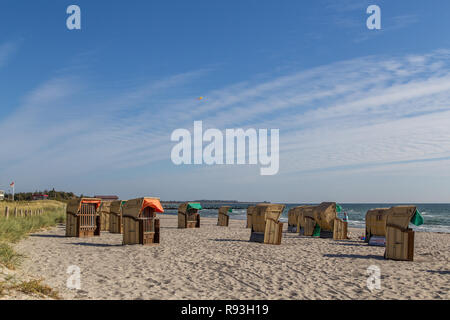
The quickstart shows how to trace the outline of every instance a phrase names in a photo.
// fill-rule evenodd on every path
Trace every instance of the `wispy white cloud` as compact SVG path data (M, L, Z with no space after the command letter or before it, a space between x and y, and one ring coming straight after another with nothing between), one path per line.
M97 187L101 186L113 192L129 192L115 189L113 185L129 185L135 182L129 193L134 193L152 181L159 181L161 188L176 197L182 193L182 184L170 185L162 181L165 176L172 182L178 176L179 181L188 181L194 175L211 183L212 179L218 179L217 191L229 193L230 197L244 193L251 199L262 200L256 191L249 191L249 186L269 181L272 187L263 192L275 194L276 199L287 201L280 192L283 185L303 191L313 202L313 190L317 196L340 194L333 182L321 191L320 184L331 176L352 177L360 184L362 178L382 174L388 175L400 166L404 176L417 174L421 168L432 175L447 168L450 151L450 51L442 50L426 54L393 57L379 56L365 57L286 74L263 81L259 78L211 91L205 94L206 99L200 103L193 95L175 94L210 74L206 70L182 74L113 92L96 93L95 86L85 79L61 76L42 85L23 99L23 104L12 116L0 123L0 135L7 137L5 146L9 152L0 159L1 177L9 174L37 184L54 183L80 185L90 182ZM174 167L170 161L170 133L177 128L191 128L194 120L203 120L205 126L222 129L240 127L267 128L280 128L281 150L280 175L269 178L259 177L258 167ZM214 189L205 182L187 193L193 197L201 190L209 192ZM303 178L310 183L310 190L301 182ZM235 185L239 175L239 185Z

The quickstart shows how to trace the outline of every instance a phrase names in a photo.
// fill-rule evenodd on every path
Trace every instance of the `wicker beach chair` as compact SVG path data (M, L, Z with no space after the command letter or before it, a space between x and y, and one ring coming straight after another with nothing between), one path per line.
M332 238L335 240L343 240L348 239L348 223L343 221L337 217L337 206L335 202L324 202L317 206L313 210L314 218L318 227L320 228L320 238Z
M178 211L178 228L200 228L200 216L198 212L198 211L203 209L199 203L189 203L189 202L180 205Z
M222 206L219 210L218 215L218 219L217 226L223 226L228 227L229 225L229 217L228 213L232 211L232 208L229 206Z
M67 203L66 214L66 237L77 237L82 238L87 237L100 236L101 228L101 222L99 213L99 209L101 205L101 199L93 198L83 198L71 200Z
M156 213L163 213L164 211L159 198L153 198L148 197L144 198L140 198L127 201L122 207L123 229L123 245L130 245L137 244L146 245L160 244L160 220L156 217Z
M276 204L258 204L255 208L252 214L252 221L250 241L253 242L258 242L266 244L281 245L283 223L278 221L286 205Z
M410 222L420 225L412 220L416 217L421 219L423 223L423 219L415 206L399 206L388 209L386 215L386 249L384 257L387 259L409 261L413 261L414 257L414 231L408 227Z
M366 228L365 235L365 241L371 245L383 246L385 245L386 229L386 224L387 214L390 208L377 208L369 210L366 214L365 221Z

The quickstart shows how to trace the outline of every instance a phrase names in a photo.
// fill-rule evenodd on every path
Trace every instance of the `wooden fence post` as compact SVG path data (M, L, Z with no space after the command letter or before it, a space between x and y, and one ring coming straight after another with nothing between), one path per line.
M5 218L8 219L9 217L9 207L5 207Z
M17 207L15 207L14 210L14 217L17 217L18 212L17 211Z

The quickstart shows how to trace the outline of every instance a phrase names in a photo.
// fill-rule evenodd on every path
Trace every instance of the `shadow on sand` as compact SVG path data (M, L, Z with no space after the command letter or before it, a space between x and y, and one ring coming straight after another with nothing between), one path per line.
M368 259L385 260L383 256L377 255L365 255L347 254L325 254L322 256L330 258L343 258L362 259Z
M248 240L244 240L232 239L207 239L211 241L222 242L249 242Z
M450 271L448 270L427 270L427 272L436 274L445 275L450 275Z
M70 245L79 245L83 246L100 247L121 247L124 245L120 244L109 244L91 243L84 243L81 242L77 243L67 243Z
M63 235L57 235L41 234L31 234L30 237L34 237L51 238L67 238Z

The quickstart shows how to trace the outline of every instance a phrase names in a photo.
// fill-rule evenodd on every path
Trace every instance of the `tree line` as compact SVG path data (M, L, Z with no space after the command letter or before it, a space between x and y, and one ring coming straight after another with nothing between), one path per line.
M31 192L27 192L15 193L14 198L15 201L32 201L34 195L48 195L48 200L54 200L61 201L73 199L79 197L72 192L59 191L55 191L55 189L51 189L53 190L48 190ZM5 199L12 199L12 194L5 194Z

